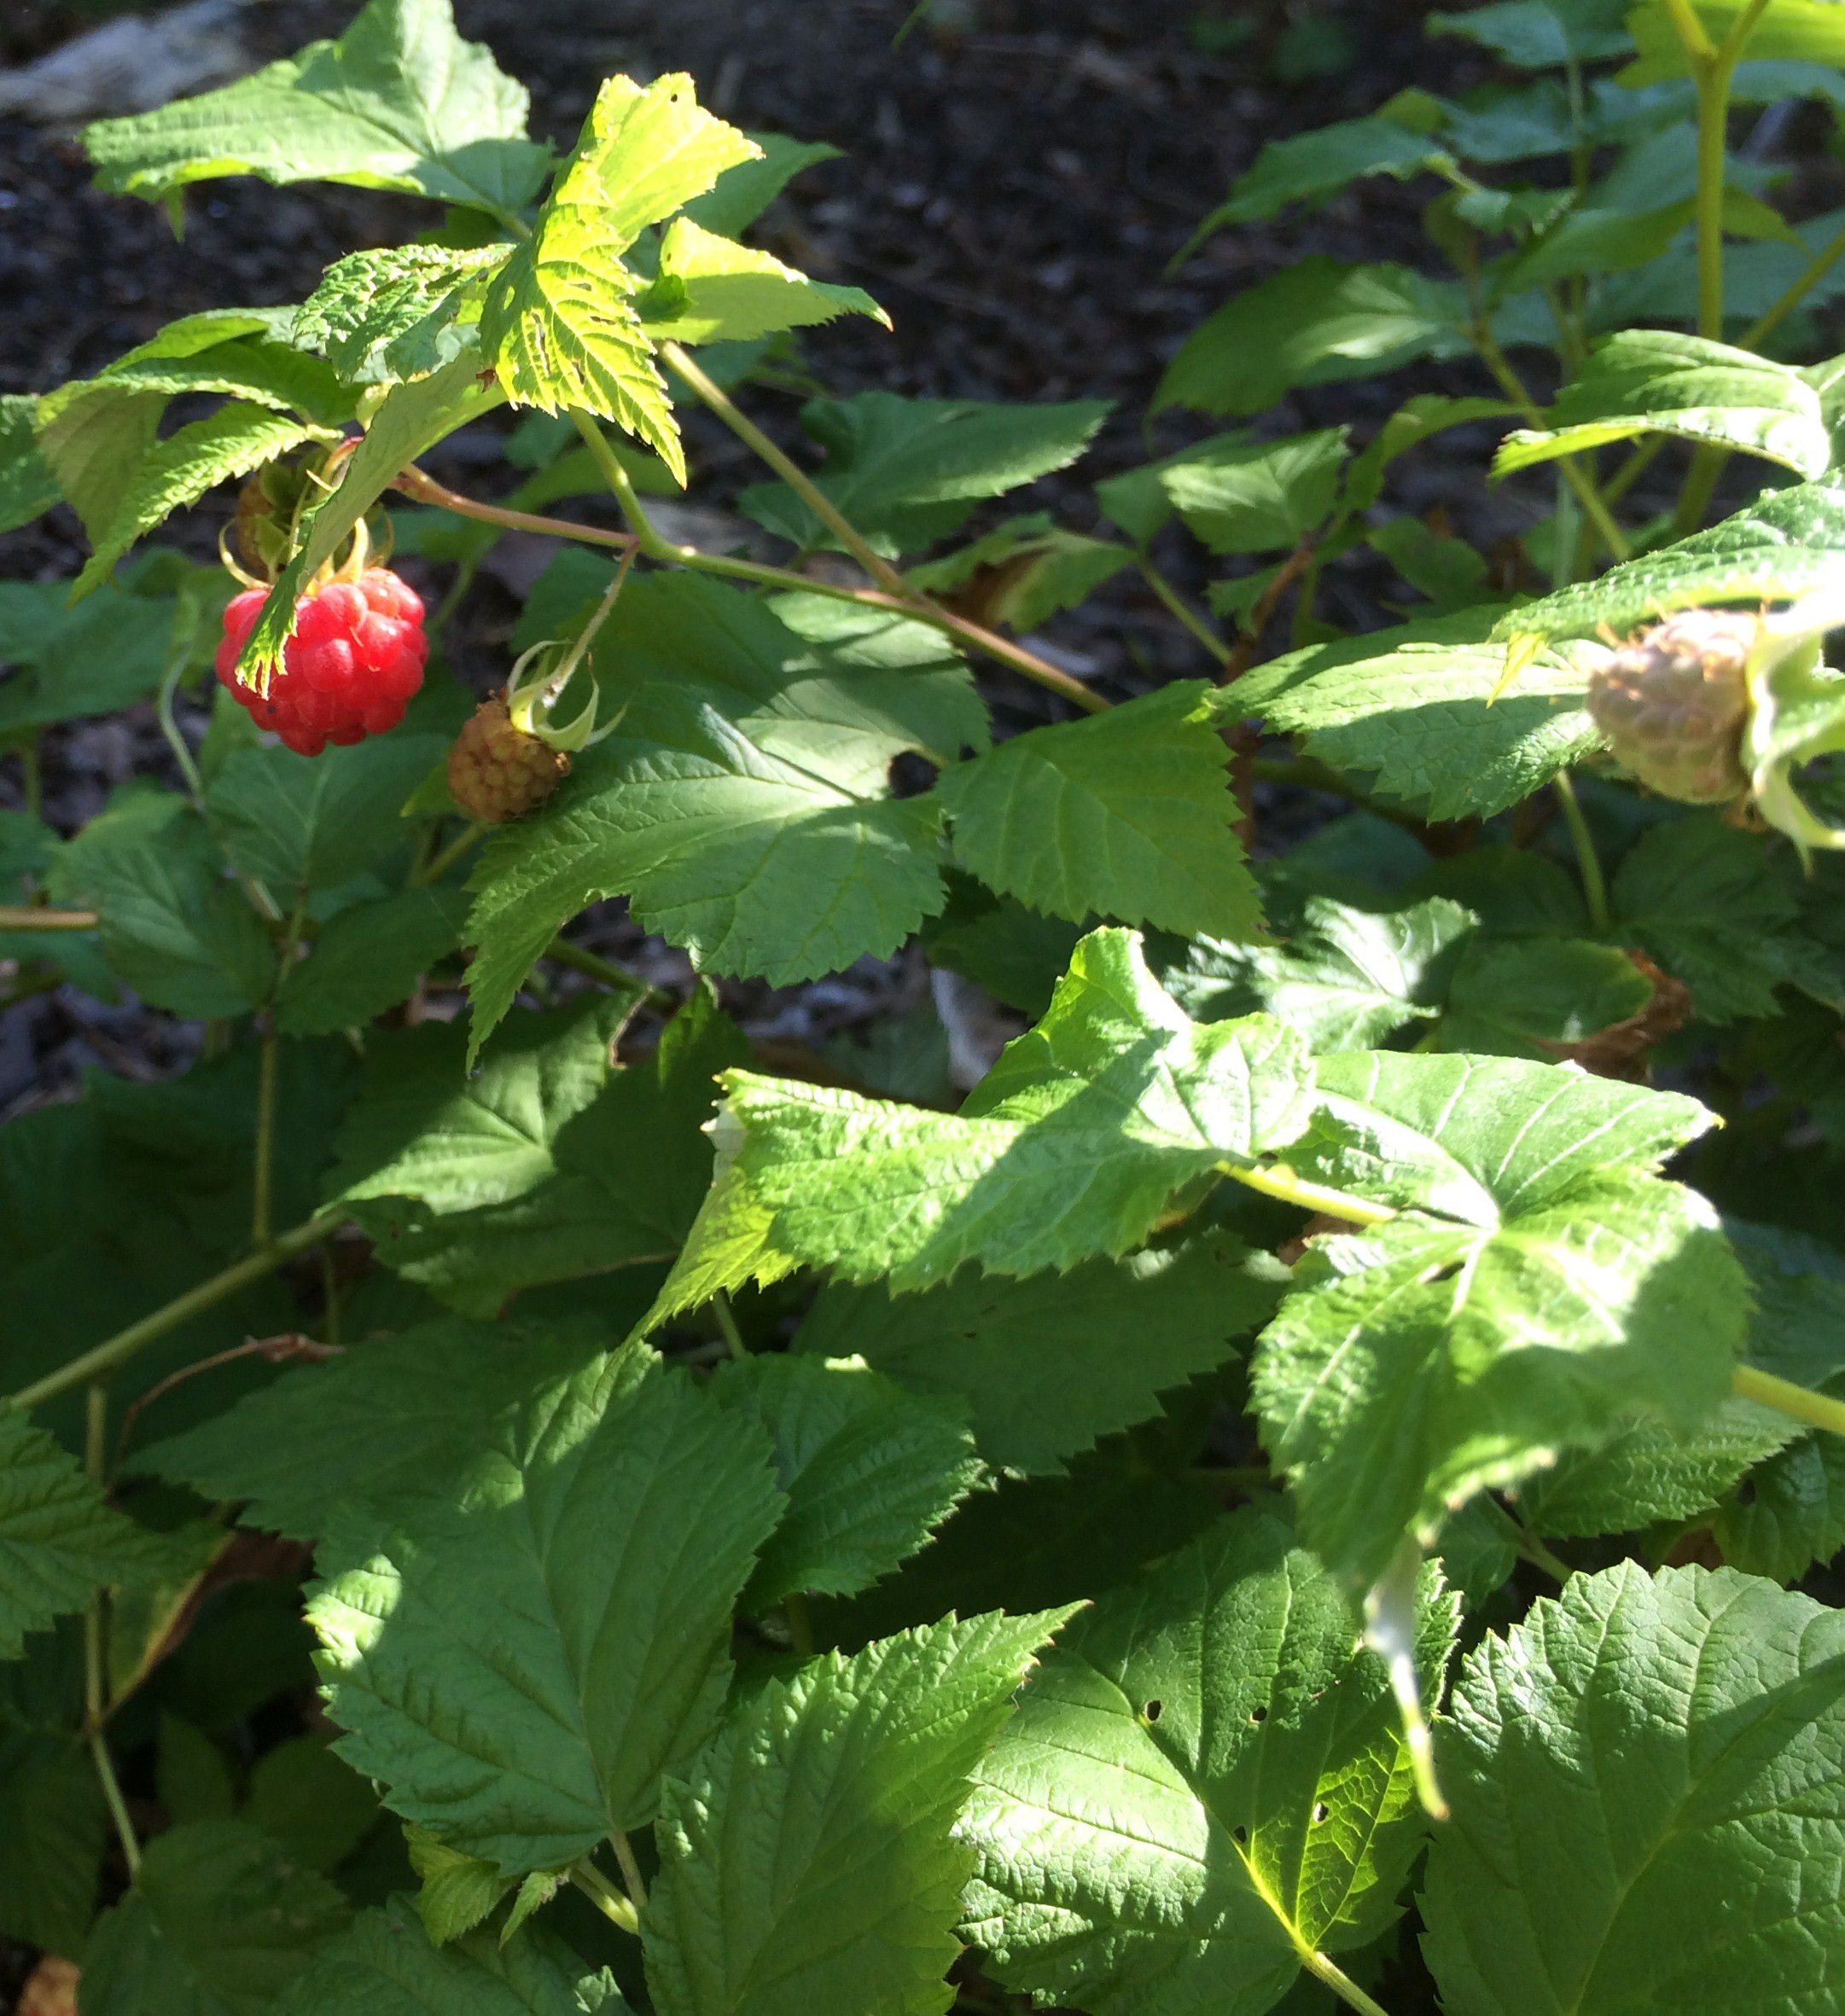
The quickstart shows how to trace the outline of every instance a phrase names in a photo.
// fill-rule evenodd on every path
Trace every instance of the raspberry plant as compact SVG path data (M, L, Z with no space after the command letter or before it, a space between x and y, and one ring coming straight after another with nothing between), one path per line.
M524 94L433 0L372 0L344 34L238 84L87 134L103 186L168 203L213 176L355 182L446 206L421 239L340 259L302 305L190 316L100 372L0 410L4 523L71 505L95 548L76 583L0 589L0 728L32 779L42 727L154 698L174 760L71 834L19 810L0 821L15 993L62 984L205 1023L200 1061L157 1084L107 1075L0 1134L9 1391L0 1439L0 1930L79 1966L83 2016L372 2016L375 2010L859 2016L1051 2004L1115 2016L1318 2007L1455 2013L1830 2012L1845 1995L1845 1637L1834 1558L1845 1541L1845 936L1838 920L1845 685L1820 654L1845 613L1839 359L1805 365L1845 271L1845 217L1784 218L1772 169L1732 143L1737 107L1845 95L1845 9L1819 0L1510 0L1430 20L1492 55L1505 80L1269 144L1200 235L1331 197L1359 175L1425 177L1428 270L1307 259L1229 299L1171 361L1154 404L1229 425L1096 484L1093 530L984 507L1085 455L1103 407L815 397L812 473L748 416L798 362L795 331L877 305L742 241L813 148L741 132L700 107L688 78L609 78L566 160L526 137ZM705 975L794 985L911 947L1016 1011L1020 1032L963 1098L919 1070L912 1037L804 1069L753 1049L707 979L664 993L579 942L578 916L611 896ZM1133 576L1184 625L1196 673L1107 702L1038 648L1040 625ZM1541 503L1510 560L1395 506L1400 457L1465 428ZM765 463L738 508L789 549L782 565L675 542L651 513L687 479L678 405L700 403ZM507 528L560 539L486 700L451 677L441 628ZM1366 436L1263 419L1302 389L1473 357L1479 391L1410 396ZM420 461L504 407L520 486L492 500L445 488ZM177 510L241 482L222 571L142 541ZM1385 571L1411 599L1391 628L1342 635L1334 585ZM996 736L991 699L1017 678L1047 689L1044 723ZM1264 832L1303 787L1336 810L1291 849ZM1161 565L1185 543L1222 566L1201 613ZM455 575L428 620L387 546ZM212 671L215 711L195 749L172 704ZM623 531L552 514L612 493Z

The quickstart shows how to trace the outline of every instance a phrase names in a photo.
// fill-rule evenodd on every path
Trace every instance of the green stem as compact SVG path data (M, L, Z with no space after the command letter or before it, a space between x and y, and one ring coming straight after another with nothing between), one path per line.
M475 822L470 823L455 840L434 856L413 878L413 886L425 886L436 883L489 829L486 823Z
M1662 433L1640 443L1610 478L1600 486L1604 502L1611 507L1621 499L1663 450L1671 438Z
M331 1233L343 1222L344 1212L332 1208L273 1238L265 1250L251 1253L102 1343L12 1395L12 1405L30 1409L114 1369L147 1345L272 1272L276 1268Z
M1285 1164L1248 1167L1225 1163L1218 1165L1223 1174L1261 1194L1305 1209L1361 1225L1376 1225L1390 1222L1400 1215L1397 1211L1298 1177Z
M570 1881L620 1928L632 1935L639 1935L638 1914L633 1904L605 1879L586 1858L572 1865L568 1872Z
M24 932L73 932L95 930L100 919L95 911L57 909L37 906L0 906L0 930Z
M195 809L203 812L205 793L204 781L195 758L178 726L173 710L174 695L190 655L189 648L175 650L156 696L156 709L158 723L180 770ZM188 605L182 600L182 611Z
M802 1657L812 1657L816 1650L811 1619L805 1596L801 1592L789 1592L783 1600L783 1614L788 1626L792 1648Z
M1290 625L1289 642L1291 649L1300 649L1307 643L1320 578L1324 565L1324 548L1316 548L1308 558L1300 574L1298 588Z
M1145 554L1137 555L1137 565L1144 580L1164 607L1220 665L1229 662L1232 649L1193 611L1169 581Z
M1594 843L1568 771L1559 773L1553 781L1575 853L1592 927L1598 936L1605 935L1610 928L1610 912L1606 883Z
M615 992L637 992L648 1003L656 1006L676 1006L677 997L664 990L653 988L627 969L560 936L553 938L542 956L577 972Z
M413 466L402 472L394 486L406 495L465 517L516 530L624 549L635 543L632 535L487 503L453 491Z
M1777 300L1738 340L1738 346L1754 351L1800 303L1808 292L1845 254L1845 231L1842 231L1811 259L1797 278Z
M1479 1501L1490 1523L1493 1524L1518 1555L1562 1585L1575 1572L1489 1494L1483 1494Z
M84 1616L84 1734L103 1797L120 1842L131 1882L138 1875L140 1848L103 1731L106 1717L106 1592L99 1588L93 1594ZM85 1467L87 1475L100 1489L105 1482L108 1408L106 1380L98 1377L90 1382L86 1397Z
M899 581L900 593L853 587L755 562L705 554L700 549L668 541L653 526L626 473L587 415L573 408L572 416L626 517L644 555L663 564L890 611L925 623L1061 695L1085 712L1103 712L1110 704L1045 659L980 625L952 613Z
M1730 457L1728 450L1707 443L1697 448L1673 520L1669 535L1673 541L1687 537L1700 528L1717 484Z
M1631 557L1631 543L1611 514L1597 489L1574 456L1560 458L1557 468L1578 498L1611 556L1619 562ZM1510 401L1519 407L1528 426L1542 429L1544 415L1500 348L1483 317L1468 332L1477 352Z
M730 1357L739 1362L747 1361L750 1354L742 1337L726 1293L721 1289L713 1293L712 1304L720 1332Z
M1737 1365L1732 1374L1732 1391L1740 1397L1753 1401L1808 1425L1845 1436L1845 1403L1795 1384L1750 1365Z
M265 1011L261 1019L262 1023L253 1188L252 1244L260 1253L270 1246L272 1231L273 1168L279 1050L279 1041L272 1011Z
M630 1898L637 1914L646 1908L648 1893L626 1833L615 1828L609 1837Z
M1330 1959L1308 1945L1297 1949L1302 1965L1350 2007L1360 2013L1360 2016L1389 2016L1389 2013L1342 1972Z

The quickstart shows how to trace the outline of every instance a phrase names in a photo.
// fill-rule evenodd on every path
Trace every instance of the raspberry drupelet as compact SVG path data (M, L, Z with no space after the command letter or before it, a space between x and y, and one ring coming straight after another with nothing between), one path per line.
M284 645L282 664L273 674L266 697L237 681L234 668L269 591L258 586L234 597L224 612L223 638L214 659L217 676L261 728L275 730L287 747L305 756L317 755L329 742L346 747L398 725L408 700L421 687L428 651L422 600L388 569L370 566L355 582L336 581L302 598L297 608L295 630Z

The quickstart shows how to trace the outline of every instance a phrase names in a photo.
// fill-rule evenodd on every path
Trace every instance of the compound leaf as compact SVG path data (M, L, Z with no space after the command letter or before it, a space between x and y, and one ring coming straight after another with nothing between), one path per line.
M1540 1601L1526 1621L1468 1656L1437 1745L1453 1819L1435 1834L1423 1898L1426 1955L1446 2007L1457 2015L1603 2016L1695 2001L1714 2016L1743 2016L1771 1996L1787 2009L1822 2009L1844 1922L1835 1885L1812 1879L1845 1853L1845 1824L1832 1792L1845 1750L1845 1699L1837 1678L1845 1638L1839 1613L1732 1570L1673 1569L1651 1578L1634 1562L1571 1578L1558 1599Z
M1022 1618L952 1618L874 1644L849 1659L833 1653L741 1699L717 1737L666 1789L656 1837L662 1864L642 1922L649 1984L661 2016L807 2016L817 2008L850 2008L864 2016L922 2016L947 2009L956 1991L943 1978L958 1949L952 1932L972 1854L950 1835L972 1773L1005 1717L1037 1647L1065 1620L1068 1610Z
M1410 1863L1427 1835L1382 1662L1359 1649L1359 1622L1333 1578L1275 1515L1250 1509L1225 1522L1076 1621L1025 1688L1017 1713L982 1763L960 1834L980 1856L962 1929L1009 1988L1105 2016L1211 2011L1258 2016L1286 1993L1307 1951L1330 1954L1368 1943L1393 1921ZM1458 1617L1431 1571L1424 1579L1416 1635L1424 1686L1438 1690Z

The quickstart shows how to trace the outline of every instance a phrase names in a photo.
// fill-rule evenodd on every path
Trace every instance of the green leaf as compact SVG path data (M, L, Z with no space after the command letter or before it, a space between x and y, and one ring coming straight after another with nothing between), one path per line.
M888 956L942 900L934 799L893 799L888 776L892 758L909 748L947 762L965 742L984 745L985 724L965 670L935 633L904 619L858 610L811 622L807 597L769 605L706 578L678 573L631 581L597 645L593 663L616 733L583 757L544 811L494 836L470 883L477 899L467 935L480 950L469 978L476 1027L483 1034L503 1015L534 961L564 921L595 901L624 893L643 926L686 949L701 972L760 974L778 985L847 967L860 956Z
M328 1362L295 1369L198 1426L134 1455L131 1470L189 1484L209 1500L245 1501L242 1524L299 1539L317 1539L342 1503L371 1513L459 1473L473 1453L503 1438L503 1426L532 1392L563 1382L596 1355L597 1333L587 1327L560 1331L511 1320L490 1326L450 1317L407 1329L401 1335L358 1343Z
M1836 1676L1844 1642L1838 1612L1732 1571L1667 1570L1654 1578L1630 1561L1594 1577L1578 1575L1504 1639L1490 1638L1467 1659L1437 1749L1453 1817L1432 1845L1423 1899L1426 1954L1446 2007L1460 2016L1510 2011L1583 2016L1695 2003L1716 2016L1761 2008L1766 1993L1790 2009L1822 2008L1840 1915L1836 1897L1812 1874L1836 1862L1845 1842L1832 1785L1845 1733L1845 1707Z
M353 417L353 395L328 365L295 345L292 325L269 327L275 311L230 311L186 317L105 368L96 379L66 386L41 402L41 420L47 422L70 403L156 391L171 397L188 392L217 392L278 411L291 411L316 424L336 428Z
M421 1883L415 1902L417 1916L430 1943L441 1947L483 1923L518 1883L515 1878L501 1876L494 1866L449 1847L423 1828L407 1823L403 1829L406 1851Z
M981 1455L992 1467L1021 1474L1062 1473L1067 1458L1091 1448L1098 1438L1155 1415L1159 1394L1225 1362L1239 1342L1272 1314L1285 1279L1278 1264L1248 1251L1231 1234L1214 1231L1177 1247L1083 1263L1065 1275L1045 1274L1021 1281L967 1272L951 1284L921 1294L893 1295L882 1284L831 1283L822 1289L790 1349L827 1359L853 1351L912 1392L964 1403Z
M1111 409L1091 400L1038 406L912 399L882 392L865 392L843 401L817 399L802 407L801 425L827 451L827 466L816 479L820 489L877 549L893 555L920 549L959 528L980 503L1069 465L1082 454ZM837 543L801 500L779 483L751 485L738 495L737 507L757 522L804 549Z
M1179 1188L1226 1162L1246 1162L1295 1140L1306 1119L1304 1047L1296 1035L1265 1016L1196 1027L1155 984L1132 933L1103 930L1083 940L1043 1022L1012 1043L957 1116L890 1106L826 1088L729 1073L729 1113L743 1135L735 1165L754 1208L769 1215L774 1250L860 1281L887 1273L898 1291L930 1287L973 1259L991 1271L1022 1275L1127 1251L1146 1240Z
M1440 431L1489 419L1496 420L1515 415L1520 410L1502 400L1420 393L1409 399L1385 421L1365 449L1353 457L1347 474L1347 500L1355 509L1366 510L1382 496L1384 469L1396 458Z
M134 1889L98 1922L84 1957L83 2003L88 2016L262 2016L322 1941L344 1929L351 1913L344 1898L323 1878L293 1864L278 1842L235 1820L212 1820L178 1826L146 1844Z
M178 795L138 789L125 794L59 853L51 885L54 895L99 910L101 950L111 973L150 1005L195 1018L243 1014L265 999L276 971L276 952L244 893L224 878L222 860L203 820Z
M1161 473L1162 486L1190 529L1214 553L1223 555L1264 553L1293 546L1322 525L1333 508L1345 459L1348 430L1343 427L1273 442L1218 444L1209 458L1175 460Z
M1051 615L1083 602L1097 588L1132 563L1132 555L1114 542L1085 537L1057 526L1047 512L1008 519L991 532L940 559L909 570L913 584L964 608L976 604L981 621L1002 624L1021 634L1034 630Z
M870 1647L851 1659L832 1653L739 1702L716 1739L666 1790L656 1838L662 1862L642 1923L649 1984L661 2016L807 2016L815 2009L850 2008L858 2016L916 2016L948 2009L956 1990L942 1978L958 1951L952 1929L972 1855L950 1837L970 1775L1004 1719L1036 1648L1068 1612L1015 1618L994 1615L943 1622Z
M1515 609L1502 618L1493 635L1585 636L1603 626L1622 633L1683 607L1714 603L1754 603L1792 598L1836 581L1841 550L1845 550L1845 490L1821 481L1764 493L1753 503L1718 525L1670 546L1621 563L1592 582L1579 583Z
M1834 69L1845 63L1845 23L1836 15L1831 0L1778 0L1755 24L1743 51L1752 61L1796 61L1823 63ZM1638 52L1637 60L1618 73L1617 82L1633 87L1687 73L1686 54L1673 28L1671 11L1656 0L1648 0L1633 10L1627 25ZM1745 13L1745 0L1690 0L1690 8L1714 45L1721 45Z
M93 1917L109 1820L92 1758L80 1739L63 1730L14 1730L0 1721L0 1929L11 1938L62 1956L81 1956Z
M133 117L104 120L88 126L83 138L102 188L159 200L193 182L250 173L274 183L324 180L405 191L509 218L534 196L549 164L549 148L525 139L527 92L498 70L488 50L457 37L449 0L372 0L337 42L318 42L235 84Z
M1513 942L1477 939L1465 950L1454 970L1440 1034L1441 1049L1551 1060L1602 1031L1643 1013L1653 997L1652 984L1622 949L1576 938L1546 938Z
M1487 560L1465 539L1434 533L1421 520L1403 516L1370 531L1366 543L1386 555L1399 575L1444 613L1498 599L1494 590L1488 585Z
M1602 738L1583 706L1589 677L1561 652L1542 652L1509 692L1493 699L1505 672L1505 648L1476 640L1487 618L1470 613L1292 652L1246 676L1234 688L1236 712L1260 715L1277 730L1305 735L1305 751L1339 769L1375 775L1377 788L1439 820L1489 816L1513 805L1599 745ZM1523 611L1505 622L1527 627Z
M1610 890L1619 927L1691 989L1701 1018L1718 1024L1776 1012L1774 987L1791 976L1796 952L1788 932L1800 914L1799 888L1789 863L1772 857L1762 841L1707 816L1672 821L1645 831L1623 859Z
M422 973L457 947L468 907L466 893L452 886L411 888L340 911L322 927L309 960L288 970L276 1004L276 1027L287 1035L329 1034L363 1025L410 996Z
M739 238L762 214L791 180L810 166L842 156L840 149L823 142L800 142L780 134L764 132L746 135L759 150L758 155L727 167L708 191L685 202L683 213L705 229L728 238Z
M848 312L865 315L889 327L889 317L864 290L812 281L766 253L739 246L681 214L666 229L659 250L659 278L634 305L650 341L670 340L686 344L748 340L787 329L824 323Z
M1333 1954L1366 1943L1394 1921L1409 1866L1427 1836L1384 1665L1358 1649L1359 1620L1329 1573L1273 1514L1249 1510L1219 1525L1135 1584L1103 1599L1071 1627L1026 1688L1017 1713L982 1763L960 1834L980 1856L962 1930L1008 1988L1107 2016L1155 2009L1257 2016L1282 1998L1307 1953ZM1457 1617L1432 1572L1425 1577L1416 1633L1425 1685L1438 1690Z
M282 1843L294 1858L316 1870L332 1871L356 1850L379 1817L378 1801L370 1786L338 1759L318 1734L288 1739L263 1754L253 1767L242 1818Z
M1226 773L1227 751L1214 724L1214 694L1202 682L1178 682L1094 717L1030 730L945 772L935 793L952 825L957 859L989 886L1036 909L1079 922L1096 911L1179 932L1238 938L1262 929L1259 898L1235 831L1239 812Z
M998 898L975 880L955 871L949 875L949 899L940 916L925 922L922 940L931 965L965 974L999 1000L1035 1020L1043 1014L1084 931L1081 924L1039 915L1012 899Z
M1581 275L1602 275L1644 264L1668 249L1692 216L1693 206L1690 199L1644 210L1591 207L1571 210L1489 274L1491 298L1498 301Z
M31 522L63 500L63 492L36 439L38 399L33 395L0 394L0 532L8 532Z
M0 581L0 661L15 668L0 687L0 732L49 725L60 720L115 712L151 695L161 679L172 634L173 606L104 586L79 608L70 608L64 582Z
M452 361L466 342L487 282L508 256L508 247L499 244L460 250L421 243L353 253L329 265L315 291L296 312L293 332L294 342L319 350L350 382L389 383L424 375Z
M1748 1319L1748 1286L1708 1204L1650 1171L1712 1121L1697 1102L1532 1062L1371 1053L1319 1060L1320 1115L1289 1159L1303 1175L1359 1196L1407 1208L1405 1217L1359 1235L1321 1241L1258 1347L1252 1382L1267 1448L1294 1477L1304 1535L1334 1569L1360 1587L1376 1579L1406 1529L1432 1543L1446 1514L1484 1487L1510 1485L1566 1447L1595 1447L1638 1417L1694 1431L1724 1399Z
M107 535L120 502L124 473L135 470L153 445L167 398L165 392L108 385L93 396L71 397L67 404L41 398L37 410L37 442L44 461L93 542ZM73 393L90 388L67 388Z
M1209 1022L1264 1008L1299 1031L1314 1051L1371 1049L1412 1020L1431 1020L1439 1014L1461 945L1475 927L1475 918L1458 904L1440 897L1384 913L1359 909L1325 897L1312 896L1303 904L1301 925L1278 947L1193 942L1183 963L1163 976L1168 991L1193 1018Z
M633 1346L563 1384L537 1391L462 1476L416 1502L378 1548L323 1546L332 1572L309 1601L330 1717L346 1731L336 1747L354 1768L381 1781L393 1809L509 1874L557 1868L589 1850L609 1829L642 1826L656 1811L661 1773L680 1768L715 1724L728 1680L731 1606L784 1503L772 1480L764 1433L701 1391L684 1371L664 1372L645 1346Z
M403 803L443 752L442 738L428 735L404 734L375 738L310 759L280 747L250 747L230 756L206 794L206 814L229 859L241 872L271 886L280 898L300 889L335 890L375 866L393 845L407 845L411 832L399 816Z
M1559 67L1570 61L1592 61L1622 53L1630 44L1624 19L1632 0L1494 0L1494 3L1475 7L1464 13L1432 12L1428 18L1427 32L1459 36L1483 45L1507 63L1529 69Z
M1462 341L1455 331L1467 312L1458 293L1398 265L1342 264L1314 254L1236 295L1192 332L1167 369L1155 395L1155 412L1175 404L1225 416L1263 412L1298 385L1381 374L1420 357L1455 354Z
M685 478L683 453L666 392L634 303L639 283L620 258L643 230L710 189L724 169L753 158L759 150L742 134L697 107L690 77L672 73L643 89L624 76L604 81L575 152L542 212L533 236L518 250L493 282L481 316L481 343L512 403L553 413L576 407L613 421L658 452L683 486Z
M408 1900L393 1897L381 1908L362 1913L343 1935L325 1943L282 1993L276 2016L583 2016L592 2008L601 2016L627 2016L627 2005L606 1975L585 1977L581 1961L560 1940L531 1929L503 1944L480 1936L451 1947L432 1945Z
M1831 444L1817 393L1798 370L1710 340L1673 332L1636 330L1618 333L1598 346L1545 415L1543 430L1521 430L1510 435L1493 462L1494 475L1651 432L1743 450L1778 462L1809 479L1823 475L1831 462Z
M721 1368L713 1385L717 1398L764 1429L773 1446L777 1483L789 1499L788 1509L765 1548L742 1599L745 1608L760 1611L796 1591L845 1595L868 1586L917 1550L978 1479L981 1467L959 1409L942 1399L911 1393L855 1357L823 1358L759 1356Z

